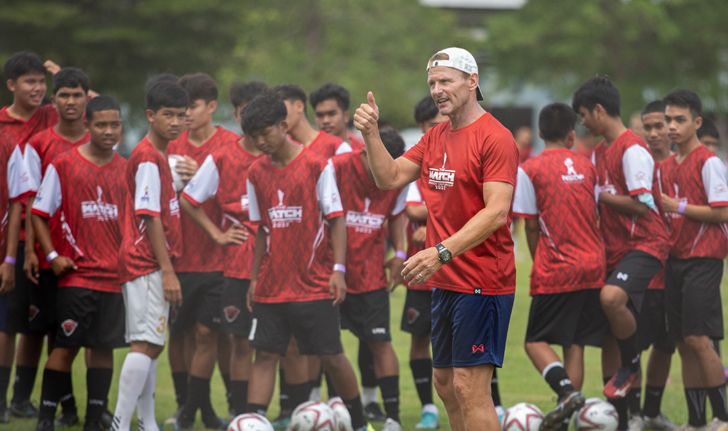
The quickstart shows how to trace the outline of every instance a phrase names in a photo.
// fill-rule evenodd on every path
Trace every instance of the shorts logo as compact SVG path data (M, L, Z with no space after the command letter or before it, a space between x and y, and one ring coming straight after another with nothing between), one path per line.
M455 170L451 170L445 169L447 159L447 155L445 152L442 166L438 169L434 168L429 168L429 179L428 184L432 186L437 190L446 190L446 189L454 186L455 176Z
M472 353L474 354L479 352L480 353L484 353L484 344L482 343L479 345L472 345Z
M473 291L473 293L477 295L481 295L482 293L482 289L480 288L475 288Z
M166 330L167 324L167 318L164 316L160 316L159 319L159 325L155 328L156 332L160 334L164 334Z
M419 311L413 307L409 307L407 310L407 320L408 324L412 324L417 320L420 315Z
M375 335L384 335L387 333L386 328L380 327L378 328L372 328L372 334Z
M75 321L70 319L67 319L61 323L61 327L65 336L70 337L75 331L78 325L79 324Z
M225 318L228 323L232 323L236 320L240 313L240 309L234 306L226 306L223 310Z
M628 279L628 274L627 274L620 272L616 275L616 277L618 280L627 281Z
M32 322L38 315L40 313L40 309L36 306L35 305L31 305L29 306L28 315L28 322Z

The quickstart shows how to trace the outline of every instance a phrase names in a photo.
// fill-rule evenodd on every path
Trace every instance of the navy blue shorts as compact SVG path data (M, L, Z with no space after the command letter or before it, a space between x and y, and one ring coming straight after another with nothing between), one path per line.
M432 295L432 334L433 368L467 367L488 364L501 367L503 363L508 328L515 295L505 295L491 296L467 294L438 289L434 289Z
M0 332L7 332L7 326L6 322L7 318L7 295L0 295Z

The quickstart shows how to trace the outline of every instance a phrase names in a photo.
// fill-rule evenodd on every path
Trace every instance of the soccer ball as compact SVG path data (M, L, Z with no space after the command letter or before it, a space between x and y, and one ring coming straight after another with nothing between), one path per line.
M353 431L353 428L350 414L346 406L343 401L340 397L334 397L329 400L328 404L334 413L336 421L336 431Z
M176 170L176 166L177 162L184 159L184 157L176 154L168 155L168 161L172 175L173 183L176 192L180 192L184 187L184 183L179 175Z
M538 431L543 421L544 416L540 409L533 404L525 403L518 403L507 410L503 420L503 431Z
M228 426L227 431L275 431L272 425L265 417L258 414L249 413L247 414L243 414L236 417L232 420Z
M619 417L617 412L613 405L606 401L596 398L589 398L582 409L577 412L574 419L574 428L578 431L614 431L618 428Z
M288 431L337 431L335 414L331 407L326 404L321 402L309 401L298 406L294 411L292 415Z

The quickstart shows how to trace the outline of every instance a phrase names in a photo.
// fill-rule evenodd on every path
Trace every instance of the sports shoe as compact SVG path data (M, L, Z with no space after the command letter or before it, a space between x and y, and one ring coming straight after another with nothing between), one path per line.
M288 415L280 415L274 420L272 424L274 429L277 431L283 431L287 430L291 420L291 418L290 414Z
M659 431L673 431L678 429L678 426L672 422L664 415L661 412L657 417L651 418L647 416L643 416L644 422L644 428Z
M178 408L172 416L166 419L163 423L163 427L167 428L168 427L174 429L175 427L182 408L178 406ZM112 417L113 419L113 414Z
M564 420L570 418L573 413L582 407L585 403L585 399L581 392L577 391L573 391L561 399L555 408L546 414L539 431L557 431L561 430Z
M604 388L603 393L607 398L624 398L632 385L639 377L639 371L633 371L629 368L623 367L618 369L616 374L608 381Z
M4 401L0 404L0 424L10 423L9 422L9 411Z
M387 418L382 428L381 427L381 431L402 431L402 427L401 426L398 422L391 418Z
M113 414L109 410L105 410L101 415L99 419L105 430L106 430L110 429L113 421Z
M506 412L503 406L499 405L495 407L495 408L499 423L502 429L504 426L505 414Z
M101 420L98 420L90 422L85 422L83 426L83 431L107 431L108 429L109 428L105 428Z
M640 415L631 415L629 420L628 423L628 431L642 431L645 429L645 425L643 417Z
M10 408L10 412L13 416L21 418L33 418L38 416L38 409L34 406L30 400L25 400L20 402L11 402Z
M206 429L219 430L227 430L227 423L224 422L224 420L213 414L201 415L201 420L203 424Z
M55 420L55 427L61 428L65 428L70 427L77 425L80 421L77 413L72 411L67 413L63 411L60 416ZM106 428L107 430L110 426L110 423Z
M380 406L375 401L364 406L364 414L365 418L372 421L383 422L387 419L386 415L383 412Z
M194 425L194 421L195 417L189 418L185 415L180 410L177 415L176 420L173 426L173 431L185 431L192 430Z
M715 418L705 427L707 431L728 431L728 422L725 422L720 420L716 418Z
M53 420L45 419L43 420L39 420L36 426L35 430L38 431L54 431L54 424Z
M423 411L421 414L420 421L416 424L415 429L419 429L432 430L439 428L439 418L437 413L428 411Z

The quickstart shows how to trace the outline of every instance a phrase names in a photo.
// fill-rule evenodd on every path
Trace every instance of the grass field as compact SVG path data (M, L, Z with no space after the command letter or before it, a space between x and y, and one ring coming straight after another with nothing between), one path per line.
M522 233L519 234L517 260L518 284L516 299L510 327L504 368L498 372L503 405L508 406L524 401L535 404L543 410L549 410L555 403L555 396L531 364L524 352L522 344L525 333L529 303L528 284L531 263L528 257ZM404 289L398 288L392 295L392 323L393 343L400 362L401 417L404 430L412 430L419 418L420 406L408 364L409 336L399 330L399 325L405 293ZM680 359L676 353L663 401L662 411L678 424L686 423L687 416L680 374ZM175 411L174 393L165 351L159 362L157 392L157 418L161 422ZM586 374L584 390L587 397L601 396L602 387L599 350L587 349L586 360ZM80 359L74 367L74 379L75 393L81 416L85 408L85 370ZM212 384L213 404L221 415L227 412L223 384L216 371ZM34 430L35 420L12 419L10 425L0 425L0 430L17 431ZM115 402L119 369L127 350L119 350L116 355L114 384L110 392L110 404L112 411ZM347 353L355 366L357 343L350 333L344 332L343 339ZM36 404L40 397L40 371L32 399ZM269 417L276 417L278 409L276 395L269 411ZM724 281L722 286L724 315L726 308L726 293L728 284ZM450 430L444 416L441 430ZM438 402L443 417L444 411L442 404ZM374 424L377 430L381 424Z

